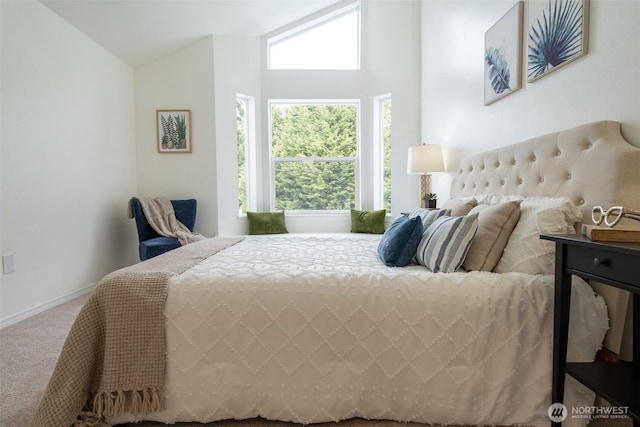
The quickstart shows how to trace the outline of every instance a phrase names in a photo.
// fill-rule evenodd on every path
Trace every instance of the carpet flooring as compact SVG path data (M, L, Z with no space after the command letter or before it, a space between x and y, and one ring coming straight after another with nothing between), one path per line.
M28 427L31 418L43 394L64 342L74 320L89 295L84 295L34 316L0 330L0 427ZM197 423L179 423L174 425L180 427L302 427L298 424L258 419L237 421L231 420L205 424ZM352 419L336 423L326 423L314 425L314 427L425 427L416 423L402 423L390 421L373 421L358 419ZM632 427L631 419L599 419L591 422L588 427ZM152 422L125 425L129 427L159 427L165 425Z

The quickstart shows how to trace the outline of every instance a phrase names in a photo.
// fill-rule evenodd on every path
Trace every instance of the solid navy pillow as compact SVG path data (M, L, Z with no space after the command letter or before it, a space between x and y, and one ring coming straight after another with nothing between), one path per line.
M377 250L380 258L385 265L395 267L401 267L409 264L415 255L418 245L421 240L423 232L423 225L420 217L410 218L405 216L401 216L391 224L382 237Z

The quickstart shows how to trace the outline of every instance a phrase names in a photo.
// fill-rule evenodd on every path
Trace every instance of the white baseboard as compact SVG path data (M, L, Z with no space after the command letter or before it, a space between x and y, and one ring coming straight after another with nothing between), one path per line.
M0 319L0 329L4 328L54 307L69 301L77 297L91 292L96 287L97 282L85 287L64 295L63 295L52 300L38 305L5 318Z

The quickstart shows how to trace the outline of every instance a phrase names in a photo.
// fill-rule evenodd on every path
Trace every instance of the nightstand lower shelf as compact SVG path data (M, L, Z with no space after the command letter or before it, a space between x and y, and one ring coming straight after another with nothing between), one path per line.
M628 408L626 415L631 418L636 422L640 422L640 373L634 368L632 363L620 361L616 363L606 362L584 363L567 363L566 368L566 372L613 405L615 406Z

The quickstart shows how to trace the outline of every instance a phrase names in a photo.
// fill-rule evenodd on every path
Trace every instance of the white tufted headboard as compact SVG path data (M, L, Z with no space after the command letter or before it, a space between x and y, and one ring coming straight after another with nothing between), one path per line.
M474 155L462 160L460 166L453 176L451 191L451 197L460 197L487 194L558 197L563 196L569 197L583 212L583 222L590 222L592 205L607 207L617 204L640 211L640 149L629 144L623 137L620 130L620 123L612 121L601 121L542 136ZM594 289L604 297L608 304L611 321L611 329L605 340L605 346L619 353L624 333L626 342L625 321L629 297L626 292L594 283Z

